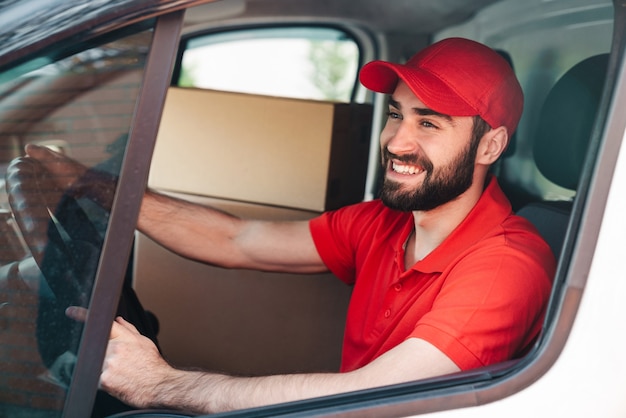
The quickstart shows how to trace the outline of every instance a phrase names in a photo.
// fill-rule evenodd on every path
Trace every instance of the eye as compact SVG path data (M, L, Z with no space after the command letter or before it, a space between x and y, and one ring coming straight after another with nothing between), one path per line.
M401 120L402 119L402 115L392 110L391 110L387 112L387 115L389 119L397 119Z
M420 125L424 127L434 129L438 129L438 126L433 123L429 120L422 120L421 122L420 120Z

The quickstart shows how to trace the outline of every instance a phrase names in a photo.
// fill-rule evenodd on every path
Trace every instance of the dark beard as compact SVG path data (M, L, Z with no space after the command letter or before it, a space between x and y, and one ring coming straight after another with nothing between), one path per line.
M414 155L401 157L391 154L387 149L383 149L383 168L386 169L389 165L390 158L422 166L426 173L423 183L414 190L402 190L403 185L394 181L389 180L385 177L381 191L381 199L383 203L392 209L403 211L429 211L455 199L467 190L472 184L474 169L474 164L479 141L471 141L465 150L461 151L451 163L435 170L430 161L421 159Z

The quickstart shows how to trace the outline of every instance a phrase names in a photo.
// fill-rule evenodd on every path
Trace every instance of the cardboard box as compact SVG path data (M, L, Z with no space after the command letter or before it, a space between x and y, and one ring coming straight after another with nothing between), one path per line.
M151 188L247 202L316 211L333 209L363 200L369 146L372 112L371 105L349 104L290 99L227 92L171 87L168 93L152 163L149 184Z

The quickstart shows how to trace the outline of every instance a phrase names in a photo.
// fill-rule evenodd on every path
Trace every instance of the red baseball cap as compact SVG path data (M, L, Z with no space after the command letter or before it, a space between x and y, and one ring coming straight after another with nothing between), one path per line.
M433 111L452 116L480 116L493 128L505 125L510 136L515 131L523 110L523 91L509 63L499 54L483 44L463 38L448 38L433 44L417 53L404 65L381 61L374 61L367 64L360 71L360 81L365 87L378 93L392 94L399 79L403 80L418 98Z

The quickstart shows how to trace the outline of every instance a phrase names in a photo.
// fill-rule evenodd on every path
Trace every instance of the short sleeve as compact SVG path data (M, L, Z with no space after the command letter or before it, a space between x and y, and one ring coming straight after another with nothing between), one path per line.
M467 254L458 262L453 265L430 311L420 319L410 337L422 338L439 348L463 370L495 363L519 356L531 345L541 329L551 286L551 280L544 266L551 261L540 258L507 245L482 248L472 254Z
M348 231L345 225L346 214L341 210L325 212L320 216L311 220L309 226L318 253L329 270L343 281L349 284L353 283L355 274L354 259L354 251L351 247L348 237Z
M327 212L309 221L309 227L318 252L323 261L332 273L348 284L354 284L355 278L358 272L356 266L361 265L363 256L359 251L364 248L369 248L374 240L377 243L386 240L390 229L397 220L392 220L394 216L385 215L388 211L380 201L376 200L345 207L334 211Z

